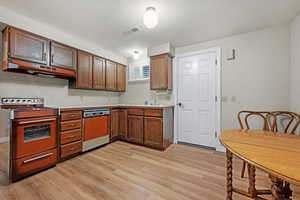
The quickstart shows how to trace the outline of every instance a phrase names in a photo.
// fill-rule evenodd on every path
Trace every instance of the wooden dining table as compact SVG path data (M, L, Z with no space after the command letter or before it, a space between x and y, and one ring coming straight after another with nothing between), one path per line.
M245 195L254 199L264 199L258 196L259 193L255 191L255 184L251 184L251 182L255 181L255 168L258 168L268 173L271 180L270 192L273 200L282 200L291 198L292 192L287 188L283 188L283 182L289 183L300 184L300 136L288 134L271 132L272 131L244 130L226 130L221 133L220 138L221 143L225 146L226 150L227 164L226 162L227 174L227 200L232 200L232 196L233 192ZM247 192L233 187L233 170L232 161L233 155L234 155L248 163L249 181L249 187ZM261 194L267 194L267 191L263 191Z

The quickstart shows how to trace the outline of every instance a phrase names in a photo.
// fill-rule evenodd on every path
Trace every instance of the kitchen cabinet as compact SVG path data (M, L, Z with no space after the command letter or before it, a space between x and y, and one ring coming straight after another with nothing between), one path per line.
M75 49L59 43L52 41L51 44L51 48L50 65L53 66L67 69L76 71L77 61L77 50Z
M92 89L93 84L92 80L93 76L93 68L92 70L93 64L93 56L90 54L86 52L82 51L78 51L78 62L77 71L76 82L75 87L77 88L88 89Z
M82 151L82 112L80 111L67 111L65 112L61 112L60 117L60 121L59 125L60 129L59 134L59 156L60 160L65 160L74 156L78 154Z
M106 68L105 59L95 56L93 58L93 89L97 89L104 90L106 87Z
M151 56L150 59L150 71L151 69L150 78L150 89L153 90L172 90L172 59L170 55L168 54L161 54L163 55Z
M117 64L111 61L107 60L106 61L106 88L107 90L116 91L117 89Z
M47 39L30 33L13 28L8 29L9 33L10 47L10 52L9 56L12 58L19 59L25 61L33 62L47 65L49 60L48 51L49 53L49 47L50 41Z
M112 109L111 114L111 133L110 137L111 141L113 141L119 138L119 109Z
M18 29L9 26L4 29L2 36L3 42L3 49L2 70L6 71L31 74L45 74L61 78L75 78L75 71L70 69L64 68L60 66L51 66L50 60L50 40L46 38Z
M117 64L117 91L122 92L124 92L126 89L126 66L119 64Z
M153 147L158 148L162 148L163 140L163 120L162 118L154 117L144 117L144 145Z
M136 143L140 144L143 144L143 116L129 115L128 116L128 131L127 140L130 140L128 141Z
M127 109L120 109L119 112L119 134L121 138L122 139L126 139L127 137L127 132L128 126L127 128L128 124L127 122L128 120L128 116L127 118L128 114Z

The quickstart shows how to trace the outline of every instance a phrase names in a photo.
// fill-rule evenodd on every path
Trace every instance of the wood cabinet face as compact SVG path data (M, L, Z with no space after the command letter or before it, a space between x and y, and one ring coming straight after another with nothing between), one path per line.
M158 148L163 148L163 120L162 118L152 117L145 117L144 120L144 144L150 146Z
M51 42L51 52L50 65L53 66L74 70L76 69L77 61L77 50L73 48L60 44L55 42Z
M93 59L93 88L96 89L105 89L106 76L105 72L106 73L105 59L98 57L94 56Z
M80 51L78 51L78 58L77 75L76 84L76 88L84 88L91 89L92 87L92 73L93 75L92 66L93 68L92 62L93 56L90 54L86 52Z
M128 125L127 120L128 122L127 115L128 114L127 110L123 109L119 111L119 132L120 136L124 137L122 138L127 138L127 123Z
M119 136L119 110L117 109L113 109L111 113L111 139L113 139Z
M112 62L107 60L106 63L106 89L109 90L115 91L117 88L117 68L116 63Z
M117 64L117 91L120 91L121 92L126 90L126 66L119 64Z
M13 58L20 59L25 61L34 62L47 65L49 60L49 40L23 31L12 28L9 29L10 41L10 57Z
M150 88L153 90L168 90L172 89L172 59L167 54L163 54L163 55L154 56L150 58L150 71L151 69L150 78Z
M143 144L143 116L140 116L128 115L128 131L127 138L129 141L141 144Z

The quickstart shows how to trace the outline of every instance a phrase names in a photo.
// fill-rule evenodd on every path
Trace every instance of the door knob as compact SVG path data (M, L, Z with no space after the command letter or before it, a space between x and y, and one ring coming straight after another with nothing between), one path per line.
M180 108L182 105L182 103L180 102L177 104Z

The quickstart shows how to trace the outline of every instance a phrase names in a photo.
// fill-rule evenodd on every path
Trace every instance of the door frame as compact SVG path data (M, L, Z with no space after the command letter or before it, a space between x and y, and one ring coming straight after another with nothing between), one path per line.
M214 142L214 147L215 147L217 151L224 151L224 148L219 141L219 136L221 132L221 47L217 46L218 47L209 48L182 54L179 54L175 56L174 68L174 88L176 88L174 91L174 103L175 101L174 118L175 123L174 130L174 143L176 144L178 143L179 129L179 119L178 115L179 115L178 105L179 75L179 69L178 71L179 63L179 59L184 57L197 55L200 54L213 52L216 53L217 64L215 70L215 93L217 97L217 101L215 105L215 114L214 112L215 120L215 132L217 133Z

